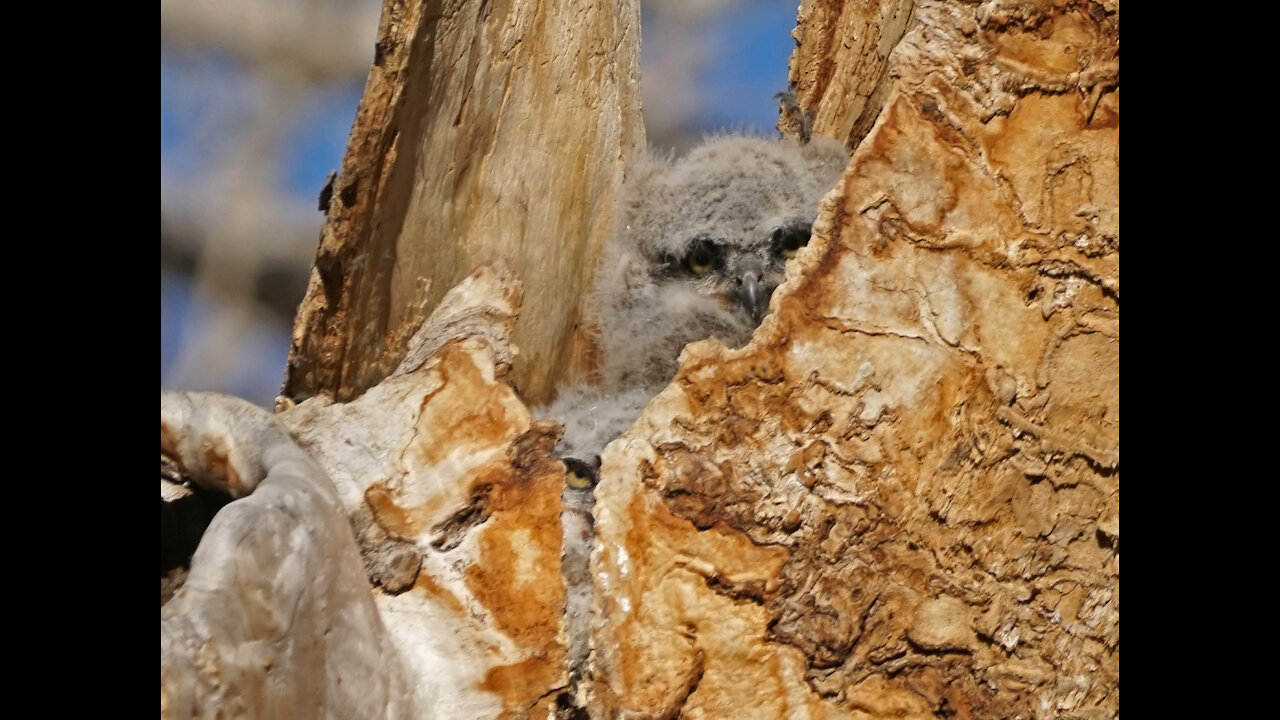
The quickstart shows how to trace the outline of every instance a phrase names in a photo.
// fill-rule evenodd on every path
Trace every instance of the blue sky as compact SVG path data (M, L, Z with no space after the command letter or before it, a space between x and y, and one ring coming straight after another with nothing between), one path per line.
M787 65L794 43L790 34L795 22L796 11L795 2L753 2L735 10L725 22L712 25L710 41L717 50L697 81L709 99L708 110L699 123L702 131L741 126L772 134L777 118L777 100L773 97L787 88Z

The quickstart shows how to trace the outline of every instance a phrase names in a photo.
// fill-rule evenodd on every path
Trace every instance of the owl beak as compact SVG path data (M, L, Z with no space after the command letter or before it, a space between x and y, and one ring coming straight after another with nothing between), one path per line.
M747 272L740 279L741 283L737 293L739 302L752 318L755 323L759 324L763 317L768 311L770 295L760 284L755 273Z

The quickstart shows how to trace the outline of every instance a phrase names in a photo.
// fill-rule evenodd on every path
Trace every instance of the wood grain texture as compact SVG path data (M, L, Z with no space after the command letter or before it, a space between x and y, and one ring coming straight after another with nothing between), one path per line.
M219 510L200 541L184 584L161 609L161 718L239 717L421 718L413 678L374 603L350 529L348 515L330 478L313 457L299 447L273 415L242 400L216 394L162 392L162 448L201 486L227 491L239 498Z
M793 34L797 43L789 64L789 84L795 103L785 106L778 129L793 136L807 136L813 133L841 140L852 150L870 129L881 109L890 87L889 56L911 24L916 3L912 0L875 0L871 2L848 2L844 0L804 0L798 10L797 27Z
M591 353L575 323L597 251L613 226L616 195L626 161L644 146L638 96L639 12L635 2L600 4L583 0L522 3L475 0L447 3L388 0L379 32L377 51L341 170L335 182L309 288L296 319L284 394L295 401L319 394L341 400L352 399L387 375L397 364L410 336L449 290L477 265L504 257L526 284L524 312L514 336L519 352L512 380L530 402L546 401L557 379L583 371Z

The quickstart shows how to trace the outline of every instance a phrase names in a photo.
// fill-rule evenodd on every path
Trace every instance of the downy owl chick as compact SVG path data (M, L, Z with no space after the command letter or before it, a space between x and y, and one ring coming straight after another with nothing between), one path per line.
M745 344L769 308L772 292L783 280L785 263L807 243L821 196L833 186L849 159L842 145L819 139L804 147L789 141L740 136L721 136L710 139L678 162L652 157L633 169L626 183L619 229L605 246L594 281L588 322L598 330L602 358L600 386L583 385L562 389L554 403L538 414L563 420L566 429L558 450L567 467L562 526L565 541L562 563L567 593L565 629L570 661L570 686L562 699L566 708L583 708L589 704L590 615L593 592L589 566L594 540L592 505L603 447L632 423L647 403L674 375L681 350L687 343L715 336L732 348Z
M809 145L742 135L714 136L677 161L652 157L633 168L626 182L618 231L603 250L593 286L590 323L597 329L603 358L600 387L566 388L545 414L565 420L566 430L560 449L565 457L591 458L632 423L650 398L673 377L682 347L691 342L715 336L731 348L744 345L767 312L773 291L783 281L785 263L807 243L821 196L832 188L849 159L841 144L816 137Z

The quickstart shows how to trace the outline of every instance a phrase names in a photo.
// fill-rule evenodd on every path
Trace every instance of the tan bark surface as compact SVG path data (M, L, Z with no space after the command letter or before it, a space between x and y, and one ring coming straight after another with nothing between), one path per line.
M1118 714L1119 557L1118 7L1097 5L919 3L912 26L890 58L891 85L875 125L858 146L843 181L826 200L813 243L800 254L752 346L729 352L713 340L688 346L680 374L633 429L607 450L597 499L597 672L602 717L1110 717ZM818 112L815 132L845 133L846 123ZM828 84L846 77L836 63Z
M888 58L913 19L914 0L877 0L870 2L848 2L841 0L804 0L798 10L795 49L790 60L789 79L796 105L785 109L778 125L785 134L806 136L816 128L821 135L841 140L850 148L855 147L875 122L890 87Z
M382 379L397 365L409 338L450 289L479 264L505 257L526 284L525 311L514 337L520 348L512 381L531 402L548 400L554 381L584 364L589 350L574 332L579 303L599 247L612 228L616 194L626 160L643 147L638 88L639 14L636 2L595 3L584 0L521 3L472 0L450 3L386 0L374 62L340 173L334 182L311 283L296 322L284 395L300 400L320 393L341 400L353 398Z

